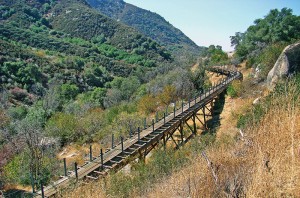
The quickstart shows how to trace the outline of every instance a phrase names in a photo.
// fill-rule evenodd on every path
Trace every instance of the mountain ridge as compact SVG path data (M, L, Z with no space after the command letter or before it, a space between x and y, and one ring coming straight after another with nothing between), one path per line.
M179 29L175 27L158 14L138 7L134 5L127 3L122 0L115 1L109 0L86 0L90 5L102 13L112 18L125 24L135 28L140 32L149 37L173 52L176 56L180 56L182 58L188 54L191 54L195 56L199 55L202 48L197 45Z

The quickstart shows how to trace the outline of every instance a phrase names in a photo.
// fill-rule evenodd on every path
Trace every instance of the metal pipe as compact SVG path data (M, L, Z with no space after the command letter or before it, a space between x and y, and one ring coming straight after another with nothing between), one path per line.
M124 137L119 137L121 138L121 148L123 154L124 151L123 138Z
M176 103L174 103L174 117L175 119L176 109Z
M74 163L75 168L74 166L75 170L75 175L77 181L78 179L78 173L77 166L77 162Z
M44 188L42 180L40 181L41 185L41 190L42 198L46 197L44 195Z
M90 145L90 150L89 148L90 152L90 161L93 161L92 150L92 145Z
M102 171L104 168L103 163L104 165L103 160L103 149L101 148L100 153L101 163L101 167Z
M154 133L154 128L155 122L154 124L154 119L152 119L152 124L153 131Z
M67 176L67 169L66 162L66 158L63 158L64 168L64 176Z
M114 134L112 134L112 140L111 140L112 142L111 146L112 144L111 148L113 149L114 147Z

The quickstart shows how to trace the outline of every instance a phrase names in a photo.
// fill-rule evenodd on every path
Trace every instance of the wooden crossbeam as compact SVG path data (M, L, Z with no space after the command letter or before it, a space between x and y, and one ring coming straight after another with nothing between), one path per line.
M104 172L97 171L96 170L94 171L93 172L100 175L108 175L106 174L108 173Z
M95 180L100 179L97 177L95 177L87 175L86 178L92 179Z
M193 134L194 133L194 129L193 131L192 127L190 127L190 126L187 122L186 120L185 123Z

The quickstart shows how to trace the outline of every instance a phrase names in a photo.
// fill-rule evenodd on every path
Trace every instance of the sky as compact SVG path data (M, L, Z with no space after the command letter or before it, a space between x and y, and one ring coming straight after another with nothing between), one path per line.
M126 2L159 14L173 25L178 28L198 45L201 46L218 45L222 46L224 51L229 51L233 50L230 43L230 36L235 35L235 32L245 32L250 25L252 25L255 19L262 18L268 14L271 9L281 9L285 7L292 9L295 15L300 15L300 0L124 0Z

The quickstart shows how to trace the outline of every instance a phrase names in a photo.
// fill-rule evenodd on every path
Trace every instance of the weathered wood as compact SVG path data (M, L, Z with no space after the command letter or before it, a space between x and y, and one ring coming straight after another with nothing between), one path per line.
M96 171L92 171L95 173L101 175L107 175L107 173L98 171L94 170Z
M99 177L95 177L87 175L86 178L93 179L93 180L97 180L98 178Z

